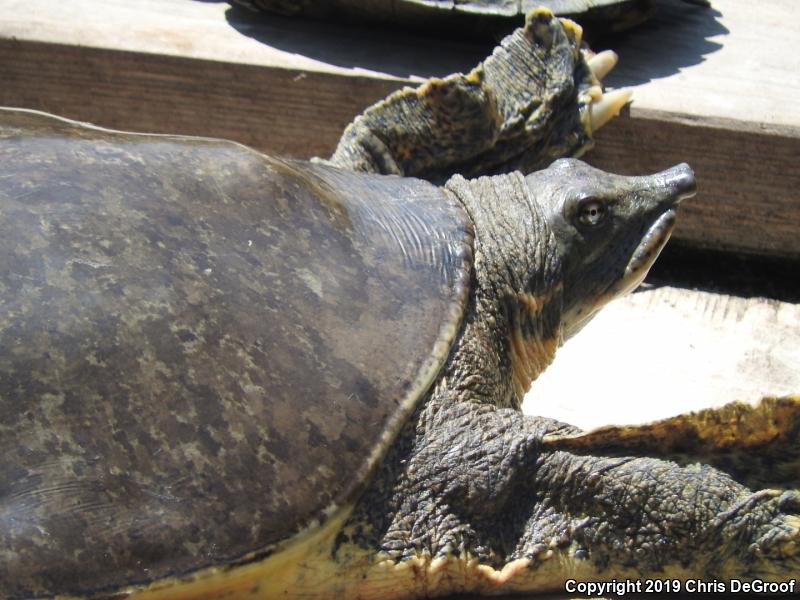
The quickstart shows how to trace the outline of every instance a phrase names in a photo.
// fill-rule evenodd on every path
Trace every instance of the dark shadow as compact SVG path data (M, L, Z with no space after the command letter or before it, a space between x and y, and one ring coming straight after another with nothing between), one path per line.
M327 64L350 69L362 69L402 78L417 76L425 78L445 75L453 72L468 71L489 54L494 46L494 42L475 43L449 39L441 39L377 25L334 23L256 13L237 7L233 7L226 12L227 22L240 33L276 49L310 58Z
M333 23L258 13L234 6L226 12L226 18L231 26L242 34L279 50L304 56L328 64L351 69L364 69L402 78L442 76L453 72L469 70L489 54L498 41L497 36L477 36L470 40L458 39L453 34L459 27L441 27L419 31L410 31L379 24L363 24ZM720 13L715 10L674 0L658 1L654 16L644 24L626 33L595 37L591 47L596 49L613 48L620 54L620 64L607 79L608 84L617 87L636 84L677 73L683 68L702 62L707 55L719 49L722 45L710 38L729 32L718 20Z
M674 74L687 67L703 62L706 56L720 49L723 45L709 38L728 34L729 30L719 22L720 12L710 8L678 2L660 2L652 18L640 26L624 33L598 38L592 46L595 50L614 49L620 56L619 64L605 80L606 85L620 87L635 85Z
M645 283L657 287L665 285L725 294L742 297L764 297L794 303L800 302L800 264L794 260L768 257L741 255L726 252L693 248L674 241L666 247L648 275Z

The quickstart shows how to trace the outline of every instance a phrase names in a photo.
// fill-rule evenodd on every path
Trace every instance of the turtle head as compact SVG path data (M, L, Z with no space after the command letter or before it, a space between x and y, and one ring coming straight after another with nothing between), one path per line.
M531 174L525 179L542 210L553 234L553 244L562 268L563 302L561 319L564 339L572 336L586 324L596 312L611 300L631 290L640 284L667 241L675 225L676 211L681 200L695 194L696 186L693 172L687 164L681 164L650 176L629 177L610 174L573 159L562 159L555 162L547 169Z
M560 159L547 168L524 177L518 173L469 180L456 176L445 186L457 195L472 219L475 235L476 308L486 314L490 335L503 340L510 352L511 376L516 399L520 401L534 379L549 365L560 343L580 330L603 305L640 284L671 234L679 201L695 193L694 174L685 163L651 176L629 177L606 173L575 159Z

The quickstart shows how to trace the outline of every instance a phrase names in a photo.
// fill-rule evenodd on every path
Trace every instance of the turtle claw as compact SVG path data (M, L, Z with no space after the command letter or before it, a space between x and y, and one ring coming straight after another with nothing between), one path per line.
M626 89L612 91L604 94L600 83L616 65L618 61L618 56L613 50L606 50L584 58L591 74L594 84L590 85L582 90L582 100L584 104L584 122L591 132L595 132L613 118L618 115L621 109L630 99L633 91Z
M628 103L632 96L632 90L628 89L621 89L605 93L597 100L592 100L588 106L588 118L590 131L595 132L614 117L618 115L623 106Z
M800 563L800 492L789 490L782 493L774 500L778 513L767 533L756 542L761 552L772 558L780 561L792 560L796 563Z
M588 59L587 63L591 70L593 75L599 82L606 77L609 72L615 67L618 61L618 56L613 50L606 50L596 54Z

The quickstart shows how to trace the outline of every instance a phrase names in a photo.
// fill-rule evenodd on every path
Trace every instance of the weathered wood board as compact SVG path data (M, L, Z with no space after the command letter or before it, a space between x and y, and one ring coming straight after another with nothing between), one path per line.
M645 288L613 302L599 313L575 338L567 341L557 354L554 363L533 385L526 398L524 409L526 413L553 417L588 429L607 424L642 423L708 407L716 407L738 400L756 403L762 396L800 394L800 305L762 298L742 298L664 286L659 288Z
M77 0L57 4L46 0L0 0L0 104L40 109L114 128L228 137L273 153L301 157L329 154L345 124L369 104L415 79L469 68L489 50L486 44L470 44L356 27L300 22L277 18L254 21L223 3L188 0ZM800 74L792 63L798 40L794 0L773 0L767 9L735 0L714 0L714 10L664 3L655 21L609 43L621 53L621 64L608 80L613 85L635 87L632 109L600 133L597 147L586 159L605 168L626 173L655 171L684 159L697 170L700 199L688 206L675 237L690 244L754 253L800 258L800 170L795 166L800 153Z

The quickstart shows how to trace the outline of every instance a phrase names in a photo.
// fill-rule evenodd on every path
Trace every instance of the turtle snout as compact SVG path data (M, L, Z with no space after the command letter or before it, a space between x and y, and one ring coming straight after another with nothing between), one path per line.
M682 163L663 172L665 185L672 201L676 203L684 199L694 196L696 192L697 188L696 182L693 170L686 163Z

